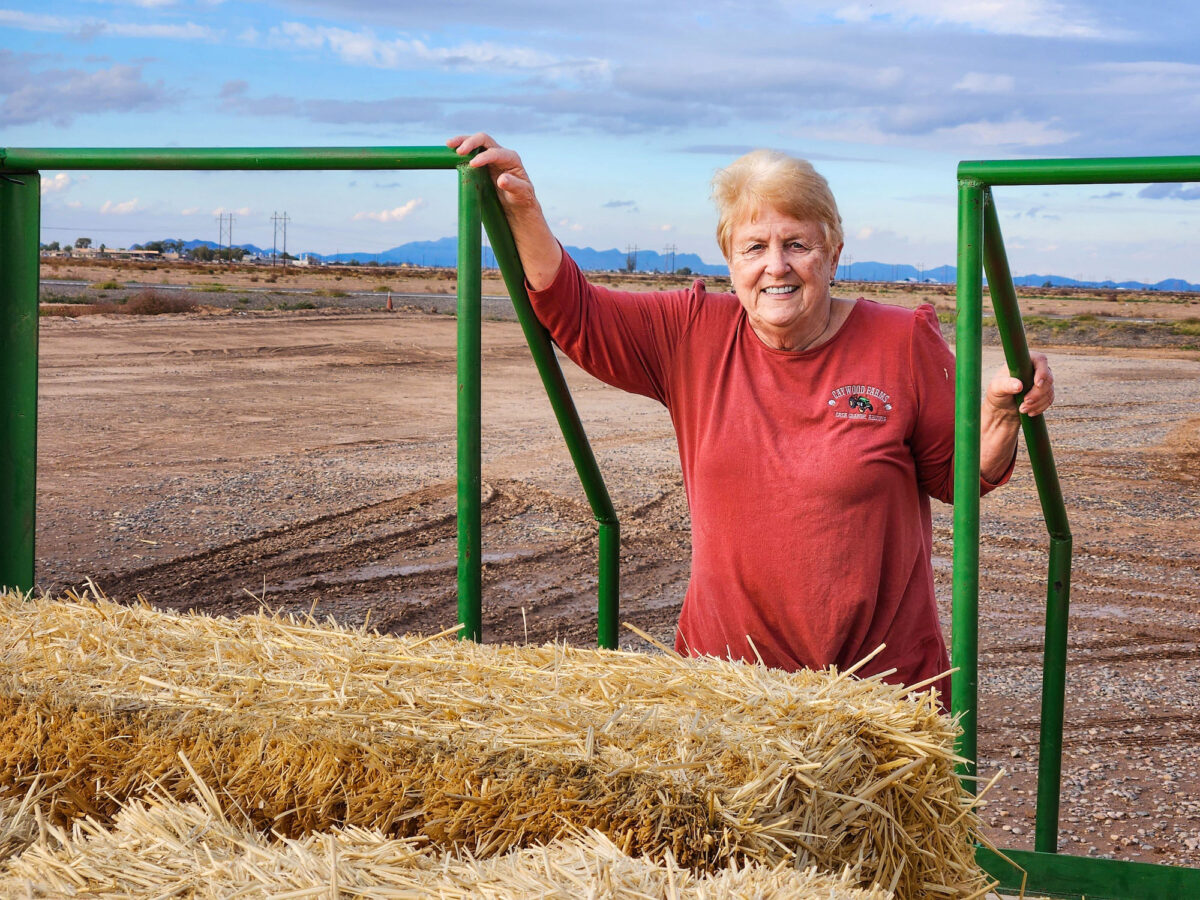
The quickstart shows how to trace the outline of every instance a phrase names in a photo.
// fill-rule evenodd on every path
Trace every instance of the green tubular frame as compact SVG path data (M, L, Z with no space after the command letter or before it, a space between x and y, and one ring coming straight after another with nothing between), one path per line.
M963 161L958 168L957 348L952 660L957 669L952 677L952 710L961 717L960 755L967 761L960 769L969 790L976 774L978 685L979 409L981 396L982 284L985 272L1009 371L1029 388L1033 369L990 187L998 185L1052 185L1200 181L1200 157ZM981 847L977 858L1007 892L1023 889L1040 896L1117 900L1157 900L1164 897L1200 897L1200 869L1061 855L1057 854L1072 540L1045 419L1022 416L1022 427L1050 541L1046 607L1035 851L1003 850L1003 856Z
M74 148L0 149L0 381L4 386L0 419L0 589L33 590L36 481L40 171L48 169L121 170L322 170L441 169L458 171L457 418L458 612L463 637L482 641L481 552L481 374L482 223L486 226L529 347L599 527L597 644L616 649L619 612L619 528L617 517L548 336L532 312L513 238L486 173L467 166L467 160L447 147L190 148Z

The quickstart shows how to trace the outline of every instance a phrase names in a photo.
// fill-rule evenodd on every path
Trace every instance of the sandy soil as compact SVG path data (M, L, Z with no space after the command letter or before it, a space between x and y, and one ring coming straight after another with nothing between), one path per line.
M454 624L454 320L425 312L322 311L42 320L37 580L51 590L89 579L120 600L142 595L164 607L234 614L267 605L398 631L440 629ZM1200 469L1200 418L1194 405L1200 354L1066 349L1053 353L1060 399L1049 421L1074 532L1076 553L1063 797L1063 847L1066 852L1200 865L1200 670L1200 527L1195 500ZM516 324L490 320L484 329L485 637L491 640L595 640L595 527ZM1007 770L987 813L1003 846L1031 847L1046 539L1031 475L1022 467L1009 486L983 501L980 772ZM566 363L569 381L622 521L622 617L669 643L688 573L688 521L670 423L661 406L599 385ZM951 551L949 509L936 511L934 554L946 621Z

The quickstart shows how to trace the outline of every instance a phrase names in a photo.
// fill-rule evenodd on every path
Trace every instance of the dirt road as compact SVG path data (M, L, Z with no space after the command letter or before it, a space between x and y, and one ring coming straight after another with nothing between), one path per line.
M91 578L117 599L143 596L164 607L232 614L266 605L399 631L434 631L454 624L454 320L437 314L325 311L168 317L107 316L42 320L37 580L50 590ZM1054 353L1060 399L1049 421L1076 542L1063 803L1064 851L1200 865L1200 667L1200 527L1196 502L1200 463L1197 354L1102 353L1075 348ZM596 530L516 324L488 321L484 329L485 635L488 639L594 641ZM1031 847L1046 540L1031 475L1021 468L1009 486L983 501L980 772L1008 769L987 814L1004 846ZM610 390L567 365L568 378L622 521L622 617L668 643L686 583L689 551L688 521L669 418L656 403ZM947 624L951 551L949 509L935 517L935 561Z

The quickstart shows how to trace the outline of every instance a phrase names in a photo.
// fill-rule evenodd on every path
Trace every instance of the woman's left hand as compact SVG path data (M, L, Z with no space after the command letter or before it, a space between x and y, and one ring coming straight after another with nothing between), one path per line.
M1015 397L1024 389L1022 382L1009 374L1007 367L1002 367L997 370L987 388L984 402L1000 415L1021 413L1034 417L1045 412L1054 401L1054 379L1045 354L1034 352L1030 354L1034 369L1033 384L1018 408Z

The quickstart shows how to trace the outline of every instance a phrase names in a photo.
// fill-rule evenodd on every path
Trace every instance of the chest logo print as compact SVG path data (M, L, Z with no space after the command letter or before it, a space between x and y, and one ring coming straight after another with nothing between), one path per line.
M842 386L832 391L827 405L834 409L834 418L880 422L886 422L892 407L889 394L876 387L863 384L851 384Z

